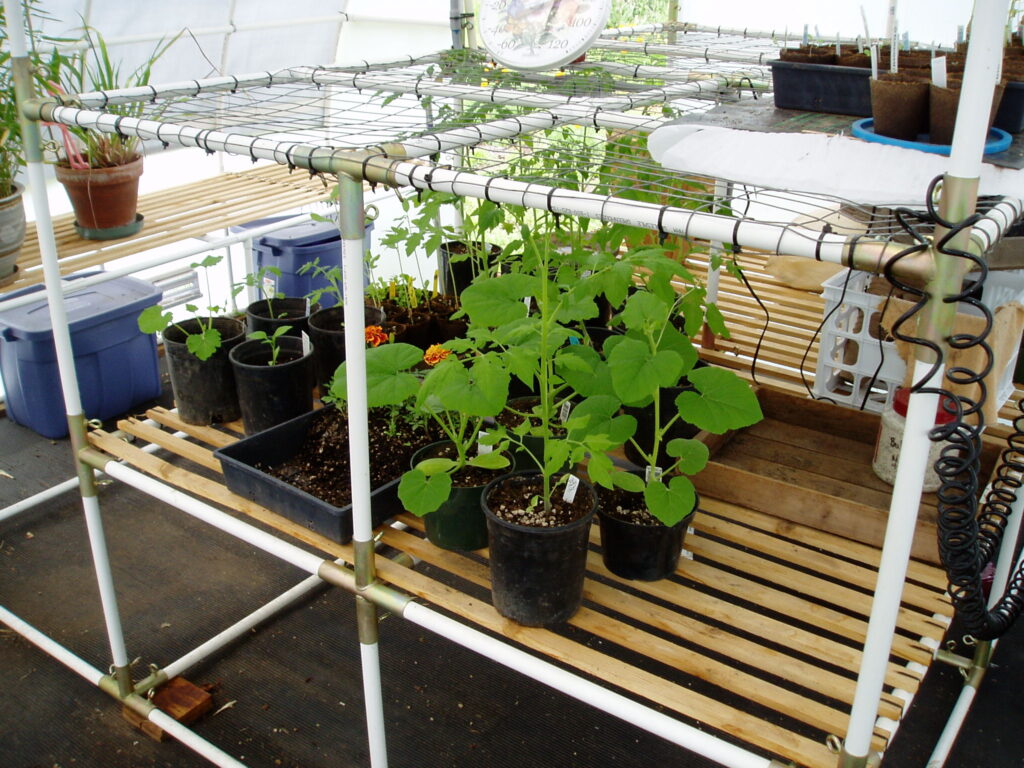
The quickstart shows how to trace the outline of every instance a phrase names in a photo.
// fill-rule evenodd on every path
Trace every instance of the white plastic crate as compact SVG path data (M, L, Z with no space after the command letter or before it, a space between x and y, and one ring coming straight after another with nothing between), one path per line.
M907 366L897 353L893 342L879 339L879 324L886 297L867 293L872 275L862 272L853 272L843 294L848 270L844 270L823 283L826 321L821 333L814 388L814 395L858 408L879 412L891 402L896 389L903 384ZM991 271L987 277L982 299L991 310L1013 301L1024 302L1024 271ZM1004 368L996 395L1001 405L1012 395L1014 388L1012 379L1017 357L1016 352Z

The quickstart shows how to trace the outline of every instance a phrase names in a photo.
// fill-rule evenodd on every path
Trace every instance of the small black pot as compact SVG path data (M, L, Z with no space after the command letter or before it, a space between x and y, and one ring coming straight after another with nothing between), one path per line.
M344 307L336 306L316 311L310 315L308 325L308 334L316 352L317 383L322 384L329 383L338 367L345 359ZM384 312L378 307L366 306L364 310L364 321L366 326L381 324L384 319Z
M316 311L317 305L310 306L305 298L278 298L261 300L251 303L246 310L246 319L247 333L263 331L271 336L279 326L288 325L292 328L286 333L290 336L300 337L303 332L308 332L308 322L310 313Z
M187 319L176 325L169 326L162 334L172 391L179 417L187 424L205 425L238 420L240 411L233 370L229 357L230 351L244 340L244 327L240 321L232 318L213 318L213 327L221 333L221 347L205 362L189 352L186 345L187 334L200 331L199 320Z
M510 523L496 516L488 506L489 495L496 485L509 483L521 485L537 472L516 472L496 479L484 487L480 504L486 516L490 543L490 563L492 603L501 615L524 625L545 627L563 623L573 616L581 606L590 528L597 504L595 491L582 479L577 493L589 493L589 510L570 524L549 528L541 528Z
M437 510L426 515L424 520L427 539L436 546L445 549L457 551L470 551L485 548L488 544L488 537L486 519L481 506L481 496L485 485L468 487L453 487L449 499ZM413 467L424 459L435 455L436 450L444 445L448 445L451 441L443 441L420 448L412 457L411 463Z
M303 355L301 339L288 336L277 339L280 352L277 364L270 366L271 351L269 345L260 340L248 340L233 348L229 355L234 371L244 427L246 435L255 434L279 423L287 421L311 410L315 373L315 362L312 351Z
M605 499L601 500L598 510L603 562L612 573L623 578L647 581L655 581L666 577L676 571L687 529L695 514L699 501L697 497L692 511L671 528L662 524L644 525L626 521L605 511ZM642 498L642 493L633 494Z

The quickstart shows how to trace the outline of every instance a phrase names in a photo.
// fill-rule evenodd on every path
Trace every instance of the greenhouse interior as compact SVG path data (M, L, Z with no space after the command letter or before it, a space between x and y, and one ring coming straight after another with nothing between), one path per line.
M1018 0L869 0L860 4L687 0L323 0L140 3L129 12L106 0L3 0L0 55L0 446L0 764L14 768L184 766L727 766L733 768L1024 766L1016 693L1024 684L1022 649L1024 418L1024 12Z

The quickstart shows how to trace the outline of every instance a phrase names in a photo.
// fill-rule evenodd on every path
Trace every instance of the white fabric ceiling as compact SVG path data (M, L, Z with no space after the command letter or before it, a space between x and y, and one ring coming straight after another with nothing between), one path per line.
M217 73L242 74L304 64L323 65L366 61L382 62L450 47L449 0L178 0L161 4L136 0L127 6L122 0L42 0L40 7L56 21L45 26L48 32L76 37L83 21L100 31L110 45L112 55L123 62L123 71L129 71L151 54L160 36L172 37L183 29L188 30L154 68L153 83L206 77Z

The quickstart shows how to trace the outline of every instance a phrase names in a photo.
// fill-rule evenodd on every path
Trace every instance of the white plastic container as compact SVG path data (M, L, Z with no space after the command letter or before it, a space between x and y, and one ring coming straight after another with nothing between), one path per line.
M822 329L813 391L815 396L860 409L867 393L865 409L879 413L892 403L895 391L904 384L906 364L898 354L894 342L879 338L879 324L886 297L866 292L873 275L863 272L855 272L850 276L844 296L843 289L849 270L843 270L824 282L825 316L828 320ZM1013 301L1024 302L1024 271L991 271L987 277L982 299L991 310ZM1014 393L1013 374L1017 358L1014 354L1003 371L995 395L1001 405Z

